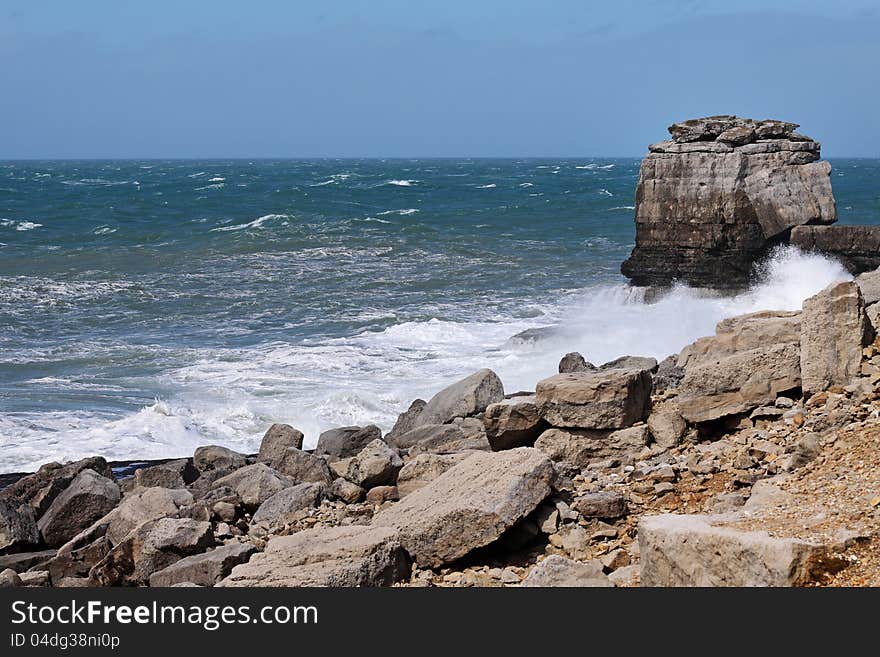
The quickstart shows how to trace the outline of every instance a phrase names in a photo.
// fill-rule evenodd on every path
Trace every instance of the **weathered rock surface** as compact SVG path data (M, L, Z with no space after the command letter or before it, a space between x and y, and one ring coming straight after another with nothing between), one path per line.
M687 429L687 424L675 402L666 402L658 405L653 408L647 420L647 424L655 443L663 448L672 448L679 444Z
M156 465L139 469L134 474L134 483L136 487L160 487L172 489L182 489L197 479L200 474L189 459L179 459Z
M855 280L861 292L866 307L880 302L880 268L862 273L857 276Z
M402 449L409 449L411 455L424 453L441 454L449 454L472 450L478 450L489 451L491 448L487 439L485 429L482 422L473 418L468 418L461 421L457 420L451 424L434 424L424 425L392 439L392 444Z
M58 547L108 513L117 505L122 495L116 483L90 469L82 470L65 490L57 496L38 522L38 528L45 544L51 547Z
M835 384L846 384L860 373L863 346L872 339L872 329L866 315L862 296L858 284L851 281L834 284L803 302L803 318L801 323L800 364L803 391L807 394L812 394L826 389Z
M552 428L544 432L536 441L534 446L554 462L563 463L580 468L605 459L619 459L634 455L650 443L650 432L645 424L617 431L610 431Z
M270 463L281 457L288 448L293 448L301 450L303 445L304 435L298 430L289 425L276 423L270 426L263 436L258 454L257 460L261 462Z
M390 447L380 439L376 439L366 446L356 455L349 460L343 478L367 490L376 486L396 484L397 475L403 466L403 462L397 451Z
M502 382L492 370L483 369L451 385L434 395L423 408L416 421L416 426L447 423L458 417L468 417L482 412L491 404L504 400L504 392Z
M713 524L712 518L708 516L668 514L643 518L639 524L639 539L642 586L796 586L806 584L812 578L812 570L821 556L821 550L816 546L794 539L774 538L762 532L748 532Z
M646 419L650 411L652 383L650 370L609 369L605 371L559 374L538 382L536 389L536 398L542 416L551 426L591 429L616 429L626 427Z
M350 504L356 503L362 500L365 494L364 489L357 485L341 477L337 477L331 484L329 491L330 496L334 498Z
M367 445L375 440L382 438L381 430L376 425L369 425L364 427L352 426L333 429L323 432L320 436L314 453L318 456L325 456L332 460L350 457L355 455Z
M613 370L617 369L634 370L647 370L653 373L658 369L658 364L657 360L651 357L633 356L623 356L601 365L598 369L603 370Z
M637 285L667 286L678 280L695 287L742 288L748 285L754 265L796 225L833 223L837 217L830 181L830 164L819 160L819 144L792 132L794 124L778 121L755 121L738 117L722 116L686 121L669 127L674 141L650 145L649 154L643 159L636 194L636 248L620 270Z
M614 491L601 491L587 494L577 499L574 506L585 518L616 519L627 515L627 505L625 497L621 493Z
M193 495L185 490L173 490L156 487L135 490L125 497L116 509L108 514L105 534L114 546L118 544L132 531L146 522L160 518L177 516L180 508L193 503Z
M604 573L602 564L597 560L586 562L580 562L558 555L550 555L532 569L520 585L524 587L612 587L613 585Z
M584 357L578 352L571 352L564 355L560 361L558 368L558 373L568 373L590 371L597 369L595 365L586 361Z
M168 587L183 583L189 583L201 586L213 586L230 573L235 566L246 562L256 550L254 546L246 543L234 543L215 548L201 554L197 554L186 557L161 570L152 574L149 579L150 587Z
M805 225L796 227L791 232L790 243L806 251L818 252L832 256L843 264L850 273L859 274L880 268L880 226L825 226Z
M0 498L0 553L13 550L19 550L39 544L40 537L35 518L33 508L27 504L20 504L17 500Z
M715 337L702 338L684 349L679 356L679 364L685 368L685 375L679 387L681 393L676 402L680 413L689 422L698 423L746 412L763 405L772 404L778 395L801 387L800 313L766 311L730 318L718 323Z
M286 515L291 514L302 509L317 506L325 495L327 488L325 484L320 482L307 482L282 489L262 502L252 519L254 523L265 521L279 520L283 522Z
M387 485L380 486L376 486L367 491L365 498L367 503L377 506L381 505L386 502L400 500L400 495L397 486Z
M26 503L32 507L37 518L41 516L56 498L76 477L79 473L86 469L90 469L105 477L112 478L111 471L105 459L101 457L90 457L66 464L52 463L41 466L37 472L33 474L20 479L0 492L0 499L11 499L16 501L16 505Z
M537 399L534 395L513 397L488 406L485 412L483 421L485 425L486 436L490 445L494 451L498 451L523 446L531 446L537 438L547 427L538 408Z
M213 487L228 486L238 494L245 507L254 510L277 493L296 484L294 479L277 471L263 463L257 463L241 468L215 481Z
M385 437L385 440L390 443L398 436L410 431L418 426L418 418L425 406L427 402L421 399L416 399L410 405L407 410L400 414L394 426Z
M487 545L495 540L507 529L531 512L549 495L554 474L551 462L537 450L530 448L519 448L495 453L476 453L450 469L428 484L403 498L400 502L380 512L373 520L374 526L399 529L401 543L409 554L422 566L435 567L454 561L476 548Z
M202 552L215 544L210 522L188 519L160 518L141 525L108 553L106 557L93 567L89 575L89 583L94 586L109 586L123 584L145 584L149 579L150 575L187 556Z
M220 477L247 464L246 456L227 448L220 446L212 445L197 448L194 454L193 463L196 469L202 474L211 473L215 473Z
M419 454L408 461L398 473L397 484L399 495L403 497L423 487L460 462L469 456L470 452L453 454Z
M288 448L278 457L270 463L271 467L292 479L293 483L316 482L322 482L329 485L333 480L327 461L323 458L296 448Z
M255 554L249 562L235 567L229 576L220 582L220 586L246 587L251 586L321 586L332 587L389 586L409 576L410 564L406 552L402 549L396 530L385 527L360 526L348 526L305 530L292 535L272 538L263 553Z

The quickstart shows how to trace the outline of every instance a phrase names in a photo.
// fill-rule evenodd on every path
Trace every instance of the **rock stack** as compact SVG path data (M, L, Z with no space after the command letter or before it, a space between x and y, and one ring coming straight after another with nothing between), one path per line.
M788 242L792 229L799 226L824 226L838 219L830 179L830 164L820 160L820 143L796 132L797 124L773 120L758 121L727 115L685 121L668 127L673 139L651 145L641 167L636 196L636 247L620 269L637 286L667 286L677 281L693 286L717 289L736 289L748 286L754 264L776 244Z

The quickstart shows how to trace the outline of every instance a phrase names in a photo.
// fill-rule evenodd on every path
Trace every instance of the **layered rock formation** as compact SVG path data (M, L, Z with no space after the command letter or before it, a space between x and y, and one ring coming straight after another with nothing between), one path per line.
M622 264L621 270L636 285L666 286L678 281L697 287L737 289L747 286L754 266L774 245L787 241L792 228L804 225L828 225L837 220L830 179L830 163L820 161L820 144L794 131L798 125L780 121L758 121L725 115L687 121L670 126L671 140L651 145L642 163L636 195L636 245L630 258Z
M854 274L860 274L880 267L880 226L809 226L797 226L791 231L790 243L806 251L819 252L833 257L841 262L847 270Z

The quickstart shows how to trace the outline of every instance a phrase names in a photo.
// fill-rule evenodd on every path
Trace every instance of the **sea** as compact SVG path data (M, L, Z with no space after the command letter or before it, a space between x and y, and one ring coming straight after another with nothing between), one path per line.
M189 456L198 445L218 444L253 453L270 423L287 422L305 433L307 447L314 445L320 432L333 427L374 423L386 431L414 398L425 398L483 366L497 371L507 391L532 390L539 379L554 373L561 355L576 350L597 365L625 354L663 358L700 336L711 334L720 318L754 310L799 308L803 299L848 274L833 260L788 249L779 250L756 270L756 286L739 296L710 298L683 287L650 304L618 272L634 243L634 196L640 160L586 157L577 159L38 161L0 161L0 472L29 471L42 464L98 454L112 460ZM841 223L880 224L880 160L833 160L832 180ZM553 338L533 342L510 339L526 329L559 326Z

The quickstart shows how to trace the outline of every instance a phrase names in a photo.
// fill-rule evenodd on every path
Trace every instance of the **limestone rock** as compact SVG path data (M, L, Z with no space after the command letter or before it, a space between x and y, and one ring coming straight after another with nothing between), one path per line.
M587 494L577 499L574 506L585 518L597 518L611 520L623 517L627 514L627 503L625 497L621 493L613 491L602 491Z
M245 507L254 510L277 493L296 484L295 480L271 468L264 463L257 463L241 468L215 481L213 487L229 486L237 493Z
M580 562L555 554L547 557L539 564L532 569L520 585L524 587L612 587L613 585L604 573L602 564L596 560L585 562Z
M558 373L567 373L587 371L592 371L598 369L591 363L587 362L583 356L577 352L571 352L564 355L558 366Z
M422 566L437 567L460 558L472 550L489 544L533 510L549 495L554 474L551 462L537 450L530 448L518 448L495 453L476 453L448 470L425 486L406 496L398 503L380 512L373 520L373 526L399 529L401 543L409 554Z
M494 372L488 369L483 369L451 385L434 395L427 403L418 417L416 426L428 424L442 424L447 423L458 417L468 417L482 412L491 404L499 402L505 397L502 382Z
M352 426L333 429L323 432L320 436L314 453L318 456L325 456L332 460L350 457L355 455L367 445L375 440L382 438L381 430L376 425L368 425L364 427Z
M398 474L397 485L401 497L405 496L426 485L469 456L470 452L453 454L420 454L407 461Z
M108 522L105 533L112 545L118 545L132 531L144 523L160 518L177 516L180 508L193 503L193 495L185 490L173 490L156 487L135 490L125 497L117 508L112 511L107 517Z
M804 393L808 395L824 390L835 384L846 384L860 373L863 346L869 342L871 328L866 316L863 301L859 287L854 281L834 284L805 301L801 328L800 359Z
M370 504L377 506L389 501L395 501L400 499L399 492L397 486L382 485L384 486L376 486L370 489L366 494L366 501Z
M860 274L880 268L880 226L873 225L857 226L853 225L839 226L804 225L795 227L791 232L790 243L806 251L818 252L829 255L840 261L851 274Z
M427 403L421 399L416 399L411 404L407 410L399 415L395 425L385 437L386 441L392 444L394 438L410 431L418 426L418 418Z
M40 536L35 519L33 508L26 503L17 503L17 500L0 498L0 553L9 550L19 550L28 546L34 546L40 543Z
M196 469L204 475L206 473L217 473L220 477L248 464L245 455L236 452L230 449L220 446L212 445L197 448L194 453L193 462Z
M168 587L187 582L193 584L201 586L212 586L228 575L235 566L246 562L256 550L254 546L246 543L233 543L228 545L217 547L201 554L197 554L186 557L161 570L154 573L149 577L149 583L151 587Z
M671 389L677 389L684 377L684 369L678 365L678 356L674 355L668 357L658 364L657 370L653 376L653 392L658 393Z
M275 493L260 504L259 508L253 516L252 521L256 522L278 520L283 521L286 516L302 509L318 506L325 495L327 488L325 484L320 482L308 482L285 488Z
M631 428L615 431L588 430L551 428L543 433L536 441L534 447L542 452L554 462L569 464L577 468L582 468L592 463L607 459L618 459L636 454L650 443L650 434L646 425L640 425Z
M0 500L6 499L15 500L15 506L26 503L32 507L36 518L40 518L58 495L85 469L90 469L105 477L112 478L111 471L105 459L101 457L91 457L65 464L51 463L41 466L37 472L20 479L6 488L0 491Z
M866 307L880 302L880 268L862 273L857 276L855 280L861 292Z
M443 454L450 454L473 450L489 451L491 448L488 441L483 423L473 418L468 418L449 424L430 424L421 426L393 439L392 443L396 448L409 449L411 456L422 453Z
M672 448L678 445L687 430L687 425L677 405L673 402L665 402L653 408L647 420L647 424L655 443L663 448Z
M288 448L293 448L301 450L303 445L304 435L298 430L289 425L276 423L271 425L264 435L261 442L259 452L257 458L258 462L271 463L281 457Z
M821 551L817 546L794 539L774 538L763 532L748 532L715 524L708 516L668 514L641 518L638 529L642 586L738 586L742 587L763 586L798 586L809 582Z
M229 587L271 586L282 587L319 586L334 587L389 586L409 576L410 564L406 553L402 548L395 529L383 527L353 525L312 529L270 539L264 552L254 555L248 563L236 566L228 577L218 584Z
M344 477L348 480L367 490L376 486L396 484L397 475L403 466L403 462L398 453L381 440L377 439L366 446L355 456L350 459Z
M339 476L333 481L329 491L330 496L334 498L350 504L356 503L363 499L365 492L363 488Z
M58 547L116 507L122 495L116 483L90 469L82 470L65 490L59 494L38 522L38 528L45 544L51 547Z
M538 382L536 389L536 399L543 417L551 426L590 429L616 429L626 427L646 419L650 411L652 383L650 371L644 369L638 370L610 369L605 371L559 374Z
M547 427L540 414L537 403L537 399L534 395L513 397L491 405L487 407L483 420L488 441L494 451L498 451L523 446L531 446L535 440Z
M327 461L323 458L296 448L286 448L282 454L270 463L271 467L292 479L293 483L322 482L329 485L333 479Z
M159 487L173 489L183 489L198 478L199 473L189 459L179 459L136 470L134 474L134 481L135 487Z
M623 356L603 364L597 369L604 370L614 370L618 369L631 370L647 370L653 373L658 369L658 364L657 360L651 357L633 356Z

